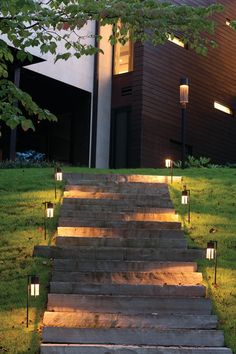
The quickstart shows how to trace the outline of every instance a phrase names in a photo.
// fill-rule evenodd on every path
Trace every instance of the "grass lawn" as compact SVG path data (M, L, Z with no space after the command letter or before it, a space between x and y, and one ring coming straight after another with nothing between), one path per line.
M49 260L31 258L34 245L52 243L59 209L59 202L57 205L55 218L50 221L49 234L44 242L43 215L43 201L54 201L54 190L53 169L48 168L42 169L20 169L0 170L0 280L0 353L37 353L39 347L41 319L46 302L46 296L51 267ZM236 169L189 169L184 171L184 181L191 190L192 219L190 226L186 222L185 208L180 203L181 185L175 184L170 187L172 197L176 208L184 224L190 247L206 247L206 242L212 239L218 241L219 256L218 279L218 288L212 287L213 273L213 263L206 261L199 262L200 268L204 275L206 285L214 303L214 308L220 319L220 328L224 328L227 347L231 347L236 354L236 217ZM26 300L27 274L37 274L40 278L40 297L30 299L30 322L28 330L26 326ZM166 170L149 169L149 170L128 170L113 171L116 173L121 172L155 174L166 174ZM65 168L64 171L74 171L93 172L92 170L75 168ZM182 170L176 170L176 174L183 174ZM107 172L101 170L97 172Z

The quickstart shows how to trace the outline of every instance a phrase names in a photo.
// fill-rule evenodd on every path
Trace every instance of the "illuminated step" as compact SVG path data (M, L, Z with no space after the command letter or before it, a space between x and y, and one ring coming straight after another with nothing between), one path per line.
M100 272L98 271L107 272L124 272L128 271L141 272L169 272L178 273L197 272L197 266L196 262L162 262L140 261L121 261L123 262L112 260L99 261L97 260L88 260L66 259L53 259L53 269L67 272L70 271L87 271Z
M44 313L43 324L45 326L56 327L79 328L138 328L175 329L179 328L184 329L184 328L191 329L215 329L217 326L217 317L213 315L171 315L149 314L136 314L130 315L109 313L89 312L80 312L78 311L74 313L70 312L51 312L47 311Z
M158 271L144 272L110 272L94 271L96 272L88 271L68 271L70 272L54 270L52 274L52 282L79 282L85 284L100 284L141 285L163 285L161 286L170 285L200 285L202 282L202 274L195 272L187 272L179 273Z
M181 229L181 222L153 221L126 221L98 220L94 219L90 220L81 220L75 217L70 218L68 217L60 217L58 222L59 228L64 227L71 227L69 228L78 227L90 226L102 228L108 227L106 228L119 228L140 229Z
M148 328L148 329L111 328L89 329L66 328L56 327L44 327L42 334L43 342L68 343L93 344L104 344L108 343L117 344L142 345L185 346L212 346L219 347L224 345L224 339L223 332L218 330L176 329L165 330Z
M167 208L145 207L136 207L133 205L124 205L124 203L122 203L117 205L116 206L114 202L113 205L107 205L87 204L89 205L84 204L84 203L80 205L79 201L76 201L76 199L65 198L63 201L60 211L60 213L63 212L81 211L86 212L116 212L121 213L119 212L125 213L123 212L131 213L129 212L136 213L143 213L150 214L148 213L170 214L176 214L175 209L173 208ZM96 199L95 202L96 204Z
M138 202L142 199L142 200L145 199L146 203L155 203L155 199L159 198L160 199L168 199L169 192L161 193L154 193L148 194L144 192L146 191L141 190L140 193L128 193L124 191L124 192L117 193L111 192L88 192L75 190L71 190L69 191L65 191L64 193L64 197L67 198L93 199L109 199L114 201L119 200L134 200Z
M61 212L60 214L61 218L69 218L81 220L85 221L86 220L99 220L103 221L107 220L114 221L164 221L171 222L169 221L178 222L179 218L175 213L144 213L138 212L140 213L126 212L112 212L92 211L94 210L86 211L71 210L69 211L62 208Z
M112 354L164 354L232 354L232 351L230 349L222 347L198 347L170 346L166 347L160 346L145 346L141 345L137 346L131 345L112 345L106 344L102 345L66 344L41 344L41 354Z
M159 238L163 239L168 238L172 239L185 238L183 230L177 229L165 229L161 230L141 229L119 228L107 228L91 227L78 227L74 228L68 227L58 227L58 236L90 237L101 237L124 238L133 238L137 239L142 238L158 239Z
M123 261L127 260L134 261L182 261L184 262L189 261L191 262L203 258L204 254L203 250L191 249L178 249L172 248L171 250L163 248L158 249L152 248L130 248L108 247L79 247L73 246L75 247L41 246L35 246L34 251L34 256L39 256L51 258L58 258L65 259L69 258L81 260L83 259L92 260L118 260Z
M135 296L139 293L139 296L146 296L169 297L204 297L206 294L204 286L198 285L187 286L163 285L146 285L114 284L93 284L78 282L50 282L50 289L51 293L62 294L74 294L97 295L122 295Z
M140 239L130 238L125 238L103 237L68 237L57 236L56 241L56 246L85 246L108 247L125 247L148 248L187 248L187 242L185 238L180 237L179 239L173 238L159 238L155 239L145 238Z
M129 182L136 183L167 183L171 182L171 177L169 176L146 175L132 174L131 175L125 174L106 174L72 173L64 173L64 179L70 184L74 184L79 183L83 180L85 181L86 180L88 184L92 181L104 181L110 183L110 182L119 183L131 183ZM180 182L182 181L182 177L178 176L174 176L173 178L173 182Z

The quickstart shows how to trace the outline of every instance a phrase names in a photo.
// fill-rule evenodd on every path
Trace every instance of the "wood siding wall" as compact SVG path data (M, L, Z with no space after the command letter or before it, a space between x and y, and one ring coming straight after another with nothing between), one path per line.
M216 16L218 24L214 37L219 45L217 49L210 49L207 57L200 56L191 50L187 50L169 42L164 45L154 48L149 44L144 45L143 60L142 93L142 127L141 150L141 167L152 167L163 166L165 157L170 156L175 160L179 160L181 148L181 115L179 103L179 81L181 77L188 77L190 81L190 101L187 107L187 145L194 156L204 156L211 157L212 161L220 163L227 162L236 162L236 37L236 32L224 23L226 18L236 19L236 7L235 0L221 0L226 8L224 13ZM231 107L235 110L235 116L230 116L214 109L213 104L215 100ZM198 1L189 0L184 3L193 4L208 4L211 2L206 0Z

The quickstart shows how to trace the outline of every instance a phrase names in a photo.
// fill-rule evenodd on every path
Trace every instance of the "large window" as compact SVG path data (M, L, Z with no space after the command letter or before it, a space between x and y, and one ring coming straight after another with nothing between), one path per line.
M130 40L128 41L127 41L125 45L123 45L119 43L116 44L114 50L114 73L115 75L129 72L133 70L133 44Z

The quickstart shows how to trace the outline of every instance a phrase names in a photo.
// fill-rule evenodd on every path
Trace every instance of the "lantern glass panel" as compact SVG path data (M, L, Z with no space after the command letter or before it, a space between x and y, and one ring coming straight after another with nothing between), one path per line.
M171 159L167 159L166 158L165 163L166 168L170 168L171 166L171 161L172 163Z
M188 195L182 195L181 203L184 205L188 204Z
M56 177L56 181L62 181L62 172L56 172L55 177Z
M215 249L213 248L207 248L206 253L206 259L213 260L215 257Z
M185 104L189 102L189 86L185 84L184 85L180 85L180 102L181 104Z
M54 214L54 210L53 207L47 207L47 218L53 218Z
M30 295L32 296L36 296L34 297L39 296L39 284L31 284L30 291Z

